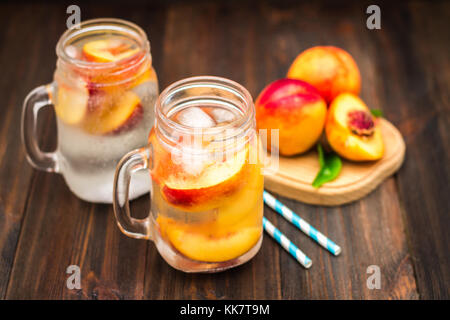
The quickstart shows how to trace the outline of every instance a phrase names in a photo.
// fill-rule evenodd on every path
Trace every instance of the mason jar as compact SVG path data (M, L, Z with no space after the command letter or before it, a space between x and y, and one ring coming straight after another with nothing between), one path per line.
M218 77L203 76L185 79L171 85L162 92L156 103L155 124L149 136L148 145L126 154L117 167L114 196L114 210L119 227L129 237L153 240L162 257L174 268L187 272L215 272L237 266L251 259L260 249L262 238L263 198L263 180L259 141L256 134L254 104L247 90L236 82ZM129 211L128 200L128 188L131 174L147 170L152 177L151 211L146 219L134 219Z
M29 162L37 169L62 174L70 190L79 198L91 202L112 203L114 173L116 165L124 153L147 144L148 135L154 120L154 104L158 95L158 83L156 73L153 68L149 42L145 33L139 26L127 21L110 18L89 20L82 23L79 29L73 28L66 31L59 40L56 47L57 59L53 82L35 89L25 98L22 119L22 137ZM44 106L52 106L56 113L57 131L57 149L53 152L42 152L38 146L36 136L36 126L38 111ZM130 190L130 198L135 198L149 191L148 178L146 174L138 174L133 180Z

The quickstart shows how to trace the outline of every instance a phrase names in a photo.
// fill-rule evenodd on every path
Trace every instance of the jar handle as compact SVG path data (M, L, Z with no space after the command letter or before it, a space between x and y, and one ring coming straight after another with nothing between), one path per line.
M140 170L146 169L150 170L153 154L152 147L150 144L149 146L131 151L121 159L117 166L114 179L113 204L116 221L121 231L126 235L133 238L142 239L152 239L151 233L152 235L150 215L143 219L138 219L131 217L129 205L129 192L131 177L132 174Z
M44 152L39 148L36 137L37 116L41 108L48 106L53 106L53 102L51 98L53 90L53 84L38 86L28 94L24 101L22 112L21 125L21 134L22 142L25 148L27 159L32 166L37 169L50 172L59 172L58 158L56 152Z

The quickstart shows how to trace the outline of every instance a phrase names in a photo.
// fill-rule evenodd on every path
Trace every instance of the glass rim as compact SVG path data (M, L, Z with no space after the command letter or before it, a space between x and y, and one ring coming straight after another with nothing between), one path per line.
M97 18L83 21L83 22L68 29L62 34L56 45L56 51L57 57L66 63L75 65L86 68L105 69L116 67L118 63L121 63L126 60L132 61L135 56L142 52L150 53L150 44L146 34L143 29L134 23L126 20L114 18ZM139 48L138 52L127 58L111 62L104 62L86 61L71 57L67 53L65 49L68 42L75 37L87 32L96 31L101 31L106 30L124 31L137 36L136 38ZM146 54L144 54L141 60L146 59ZM142 61L134 62L138 64Z
M225 131L232 128L241 128L239 135L244 130L251 126L255 116L255 111L252 97L248 90L240 84L232 80L226 78L215 76L193 76L174 82L163 90L159 96L155 104L155 110L156 120L162 122L171 129L186 134L192 135L199 133L206 135L210 134L214 135ZM218 87L219 89L223 89L241 98L246 106L243 116L236 119L225 125L208 128L197 128L184 125L177 122L169 118L162 110L164 103L174 93L194 87L195 86L205 86Z

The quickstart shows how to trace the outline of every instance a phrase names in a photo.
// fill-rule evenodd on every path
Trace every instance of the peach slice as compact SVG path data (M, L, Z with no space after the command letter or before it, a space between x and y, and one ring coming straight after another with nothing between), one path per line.
M86 114L88 106L89 93L86 87L82 86L74 87L68 87L61 84L57 89L55 105L54 106L57 117L67 124L72 125L78 124L82 122Z
M121 40L117 39L107 39L105 40L96 40L87 42L83 47L83 54L85 58L89 61L98 62L112 62L121 60L130 57L140 50L132 45L134 44Z
M245 179L246 183L244 187L228 199L222 202L218 209L214 224L210 229L217 237L233 230L237 230L243 227L256 225L262 221L263 203L262 197L264 180L261 165L249 164L246 173Z
M172 222L189 233L202 233L217 238L227 236L244 228L256 226L260 225L262 221L263 203L262 197L263 185L263 176L259 165L249 165L246 176L242 179L246 181L246 185L228 197L218 199L214 203L215 207L214 212L206 213L201 210L193 211L189 211L189 218L191 222L188 224ZM154 198L160 208L168 205L163 203L165 201L159 192L160 188L156 188ZM160 214L160 218L163 219L163 215ZM197 205L196 209L200 209Z
M153 68L147 68L147 69L135 79L132 85L134 87L135 87L145 82L150 81L157 81L157 77L156 73Z
M137 123L142 118L143 112L141 102L138 96L130 90L113 95L105 94L104 105L89 108L94 111L89 113L89 116L84 123L84 127L87 132L94 134L98 134L117 133Z
M167 237L173 246L184 255L189 258L194 260L210 262L218 262L225 261L236 258L240 256L252 248L261 236L262 228L256 226L244 228L240 230L222 237L215 237L205 232L190 232L182 225L177 223L170 219L159 216L157 222L163 235Z
M156 133L154 127L151 128L148 139L148 144L152 146L153 150L153 167L151 171L151 179L159 185L163 185L163 182L171 175L175 172L182 170L171 161L171 155L170 151L163 147L161 140L156 137Z
M243 179L248 151L244 149L229 157L223 161L217 162L213 161L205 166L199 175L193 175L180 173L176 175L169 176L162 189L163 194L167 201L173 205L181 207L185 210L208 210L215 206L215 202L219 201L223 201L222 197L230 195L240 187L244 183Z
M327 138L330 145L336 152L348 160L359 161L376 160L382 158L384 151L384 145L381 132L377 120L373 118L369 109L359 97L349 93L342 93L334 99L330 106L325 129Z

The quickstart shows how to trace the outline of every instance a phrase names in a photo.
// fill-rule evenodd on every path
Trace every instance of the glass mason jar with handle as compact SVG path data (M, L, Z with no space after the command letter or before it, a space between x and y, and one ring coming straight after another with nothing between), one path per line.
M158 83L156 74L153 68L149 42L144 31L135 24L117 19L96 19L83 22L79 29L69 29L61 37L56 48L58 59L53 83L35 88L25 99L22 114L22 138L29 162L37 169L62 174L70 190L81 199L92 202L112 203L114 173L116 165L124 153L146 144L149 131L154 120L154 104L158 95ZM35 136L38 111L44 106L53 106L56 114L57 128L57 149L53 152L42 152L39 148ZM133 181L130 197L135 198L149 191L149 180L147 174L139 174Z
M263 179L258 140L255 127L255 111L251 96L245 88L234 82L221 77L191 77L172 84L162 92L156 103L155 125L150 133L147 146L133 151L124 156L117 167L114 184L114 210L119 228L127 235L134 238L153 240L162 257L174 268L187 272L214 272L237 266L251 259L258 251L262 242L263 190ZM140 171L149 171L152 179L151 211L146 219L136 219L131 216L128 201L130 176Z

